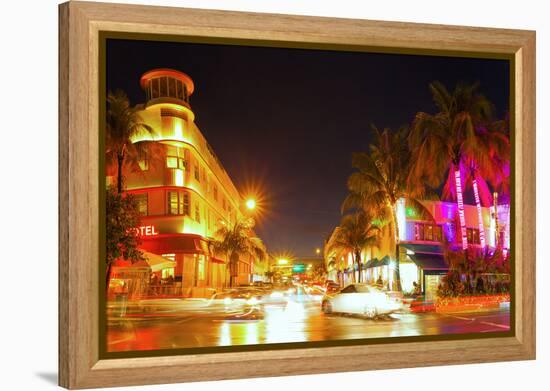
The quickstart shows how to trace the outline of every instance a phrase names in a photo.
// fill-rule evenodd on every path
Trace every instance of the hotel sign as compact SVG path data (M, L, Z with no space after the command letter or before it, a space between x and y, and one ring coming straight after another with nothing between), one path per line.
M138 235L143 236L155 236L159 234L154 225L144 225L146 226L141 226L135 229L137 230Z

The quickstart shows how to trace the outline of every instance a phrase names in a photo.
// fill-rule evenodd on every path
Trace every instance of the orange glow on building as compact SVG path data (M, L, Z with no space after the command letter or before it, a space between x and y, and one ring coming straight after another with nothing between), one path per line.
M126 192L136 194L143 215L140 230L143 250L160 255L173 253L176 264L173 278L182 296L206 296L213 289L223 288L228 283L225 260L211 253L208 244L221 223L230 223L243 216L245 202L195 122L195 115L191 109L190 98L194 91L194 84L191 78L184 73L169 69L156 69L145 73L141 78L140 84L145 93L145 103L141 105L140 118L155 131L152 135L143 133L133 138L132 143L154 142L154 152L149 155L146 162L140 163L141 173L125 172ZM265 270L260 267L261 262L250 259L241 259L238 266L239 273L236 284L247 284L253 280L251 264L255 264L255 272L263 274Z

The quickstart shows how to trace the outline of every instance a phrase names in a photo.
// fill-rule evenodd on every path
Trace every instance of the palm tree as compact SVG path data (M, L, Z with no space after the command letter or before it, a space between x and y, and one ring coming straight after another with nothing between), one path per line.
M463 250L468 248L465 222L463 192L466 172L474 161L476 167L480 167L483 162L479 159L485 152L478 142L476 128L485 125L491 120L493 109L491 103L481 94L477 92L478 85L458 84L451 94L442 83L436 81L430 84L433 99L440 111L433 115L421 112L416 115L409 137L409 146L412 153L412 166L410 172L410 182L424 182L432 188L438 188L447 177L447 183L454 183L454 190L457 202ZM479 190L477 178L474 174L473 181L474 193ZM480 222L480 235L484 232L482 222Z
M132 138L145 132L150 135L154 134L153 128L143 122L139 114L139 109L131 106L127 96L124 91L118 90L113 93L109 92L107 99L108 106L107 110L106 155L108 165L116 164L117 170L117 191L121 194L123 187L123 167L126 163L132 166L137 166L139 161L143 159L147 156L147 143L133 143Z
M495 238L496 248L502 245L499 240L498 201L498 195L499 193L505 196L509 196L510 176L510 163L511 151L509 133L509 126L508 119L492 122L488 127L484 128L481 134L484 137L479 141L486 145L487 155L487 159L490 163L483 174L487 178L489 178L489 182L494 190L493 197L489 197L493 204L495 224Z
M219 229L215 232L215 239L211 242L214 252L223 254L227 256L230 272L230 287L232 287L234 282L234 278L237 274L237 268L238 262L241 257L253 257L262 261L267 258L267 252L262 240L254 236L253 228L254 224L253 219L241 219L229 224L222 224Z
M492 124L490 126L477 128L475 134L477 147L466 158L467 169L466 176L466 187L471 187L473 191L477 210L480 236L480 243L483 249L486 246L483 221L482 218L482 206L490 206L492 202L492 195L488 185L489 184L494 188L507 188L509 177L509 170L510 148L509 138L497 127Z
M431 219L431 215L417 199L431 197L420 181L410 184L407 180L409 169L409 160L410 154L406 143L408 132L408 128L402 128L397 131L393 131L387 128L382 131L373 126L373 131L375 135L375 143L370 145L370 153L354 153L352 157L352 166L358 170L351 174L348 180L348 188L350 192L342 204L342 211L353 209L361 209L372 215L384 225L389 223L394 243L395 272L397 284L397 290L401 290L399 259L399 240L400 236L397 215L397 204L400 199L406 199L408 204Z
M325 252L329 253L333 252L339 255L343 254L352 253L354 256L354 265L357 265L359 273L359 282L361 282L361 276L362 272L361 265L361 251L368 247L378 246L379 240L380 228L372 223L372 217L361 211L352 214L348 214L343 217L339 226L326 245Z

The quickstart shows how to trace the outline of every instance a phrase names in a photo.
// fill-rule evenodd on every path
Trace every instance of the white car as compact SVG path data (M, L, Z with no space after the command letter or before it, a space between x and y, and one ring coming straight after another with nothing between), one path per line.
M365 284L350 284L338 292L325 296L322 301L322 311L327 314L330 313L339 313L360 314L369 318L373 318L379 315L389 314L401 310L403 306L400 299L389 295L383 291L375 287Z

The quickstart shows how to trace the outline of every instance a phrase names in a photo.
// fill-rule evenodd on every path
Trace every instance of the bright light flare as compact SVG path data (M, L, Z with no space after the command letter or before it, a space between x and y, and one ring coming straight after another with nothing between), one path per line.
M246 201L246 206L248 210L254 210L256 207L256 201L253 199L251 198Z

